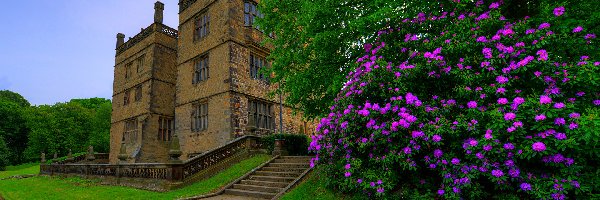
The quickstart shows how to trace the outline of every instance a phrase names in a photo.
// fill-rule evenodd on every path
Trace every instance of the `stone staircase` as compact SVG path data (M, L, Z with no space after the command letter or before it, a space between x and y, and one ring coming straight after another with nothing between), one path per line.
M248 176L232 185L224 190L224 194L249 197L267 199L271 199L278 195L281 192L288 189L301 175L309 170L309 162L311 157L305 156L282 156L276 159L275 159L252 173Z

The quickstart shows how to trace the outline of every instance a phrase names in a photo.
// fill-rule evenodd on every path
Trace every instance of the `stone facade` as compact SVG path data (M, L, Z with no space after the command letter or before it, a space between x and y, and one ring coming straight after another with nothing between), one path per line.
M183 154L181 158L185 159L217 147L236 138L249 133L246 129L250 122L249 117L256 112L261 124L257 132L252 133L261 135L279 132L281 128L279 124L279 96L270 94L278 86L252 77L250 57L265 58L270 50L259 45L265 34L251 26L245 26L244 13L245 0L209 0L205 1L187 0L179 0L179 30L177 31L162 24L162 10L165 6L158 1L155 5L154 23L126 42L123 34L117 34L117 45L115 61L115 73L113 89L113 111L112 118L110 163L119 163L118 155L123 143L128 163L153 163L168 162L170 138L174 133L178 135L180 147ZM300 113L293 114L294 108L283 105L283 132L290 133L312 134L316 123L303 121ZM206 61L203 70L199 70L198 63ZM197 71L201 71L204 76L198 76ZM197 121L207 124L198 126ZM168 139L160 135L166 133ZM163 124L169 122L168 126Z

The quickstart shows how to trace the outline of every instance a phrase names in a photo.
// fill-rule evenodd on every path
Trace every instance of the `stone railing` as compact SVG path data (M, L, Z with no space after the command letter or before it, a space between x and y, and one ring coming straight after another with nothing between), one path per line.
M122 53L128 49L132 47L149 36L154 32L158 32L163 33L169 36L174 38L178 38L178 32L177 30L167 26L163 24L155 23L154 23L147 27L148 28L143 29L137 34L126 42L116 48L116 55L118 55Z
M114 165L108 164L96 164L72 163L77 161L67 163L63 162L48 164L40 164L40 173L49 175L60 174L69 174L103 176L111 176L119 178L140 178L165 180L173 182L182 182L198 173L202 172L207 169L224 161L233 156L246 152L249 150L257 148L257 140L260 138L256 136L244 136L231 141L226 144L212 150L196 156L187 160L182 163L139 163ZM107 154L94 154L97 159L107 159ZM85 155L79 156L75 160L81 161L85 159Z
M212 150L196 156L184 162L183 171L183 179L188 178L201 171L207 169L207 168L216 164L221 161L249 148L256 148L258 136L243 136L232 141L226 144Z

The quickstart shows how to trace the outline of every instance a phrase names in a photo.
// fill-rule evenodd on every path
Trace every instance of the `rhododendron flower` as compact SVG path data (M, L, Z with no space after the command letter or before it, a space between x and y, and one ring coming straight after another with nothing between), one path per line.
M525 102L524 98L520 97L515 97L513 100L513 104L518 105L519 105Z
M514 149L514 145L511 143L507 143L503 145L503 148L507 150L513 150Z
M439 196L443 196L445 192L445 190L441 189L440 188L437 192Z
M554 104L554 108L559 109L561 109L565 107L565 104L561 102Z
M539 30L549 28L550 26L550 24L546 22L543 22L545 23L540 24L538 28Z
M554 135L556 139L561 140L563 140L567 138L565 133L557 133Z
M553 12L555 16L560 16L564 14L565 10L566 9L562 6L554 8Z
M506 90L505 88L498 88L496 91L496 93L500 93L503 94L507 91Z
M540 104L548 104L552 102L552 99L549 97L545 95L541 95L543 96L540 96Z
M548 60L548 52L547 54L546 50L545 50L541 49L543 50L538 50L536 54L539 56L538 59L539 60L544 61Z
M503 176L504 174L501 170L497 169L493 170L492 170L491 174L496 177L498 178Z
M492 53L492 49L490 48L483 48L482 52L485 58L488 59L492 58L493 57Z
M442 137L438 135L433 135L432 137L432 141L437 142L441 141Z
M383 193L384 192L384 188L380 187L377 189L378 194L379 193Z
M345 174L345 177L350 177L351 176L351 172L345 172L344 176Z
M572 130L578 128L578 124L573 122L572 121L569 125L569 129Z
M507 121L509 121L515 119L516 115L515 113L507 113L504 115L504 119Z
M569 117L575 119L579 118L580 116L580 114L575 112L574 112L570 114L569 113Z
M460 164L460 160L457 158L452 158L451 163L455 165L459 165Z
M475 101L469 101L467 104L468 108L477 108L477 102Z
M489 129L487 130L486 131L484 138L489 140L490 139L494 138L493 137L492 134L492 130Z
M581 26L577 26L579 27L574 28L572 32L575 33L581 32L583 29Z
M520 186L521 190L525 191L529 191L532 190L531 185L528 183L521 183Z
M507 127L507 132L511 133L512 132L516 130L516 127L512 126L508 128Z
M547 119L545 118L547 117L543 114L539 114L541 115L536 115L535 117L535 121L539 121Z
M497 76L496 79L497 82L501 84L503 84L509 81L510 80L506 77L502 76Z
M434 150L434 156L437 158L441 157L443 154L442 150L438 149Z
M556 118L554 123L557 125L564 125L565 123L565 119L563 118Z
M532 148L533 150L538 152L545 151L546 149L546 147L544 143L542 142L536 142L532 144Z
M497 101L498 104L504 105L508 103L508 100L505 98L499 98Z

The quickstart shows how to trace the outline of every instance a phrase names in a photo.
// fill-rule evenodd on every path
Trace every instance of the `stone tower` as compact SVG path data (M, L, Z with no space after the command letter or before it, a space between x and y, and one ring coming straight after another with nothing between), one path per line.
M128 158L125 162L133 163L158 162L165 162L168 158L169 141L174 131L174 109L176 74L176 67L177 31L161 23L164 4L156 1L155 8L154 22L124 43L125 34L117 33L117 41L114 72L113 93L113 108L111 123L111 142L110 163L117 163L117 157L123 143Z
M235 138L247 134L265 135L279 132L308 134L314 130L314 123L303 122L300 115L292 115L293 109L283 105L283 127L279 126L280 113L279 96L268 96L269 92L276 88L277 84L269 84L267 76L259 73L261 68L268 66L266 59L270 50L259 44L267 36L254 26L254 18L261 17L255 2L250 0L213 0L209 1L187 0L179 0L179 32L162 24L164 5L158 1L155 5L154 23L126 42L123 34L117 34L117 41L111 136L111 163L116 163L123 142L128 157L127 162L168 162L168 146L172 135L177 133L184 160L222 145ZM139 60L143 60L139 66L143 66L141 72L136 71ZM256 131L251 133L246 129L251 125ZM140 99L135 98L141 85Z

